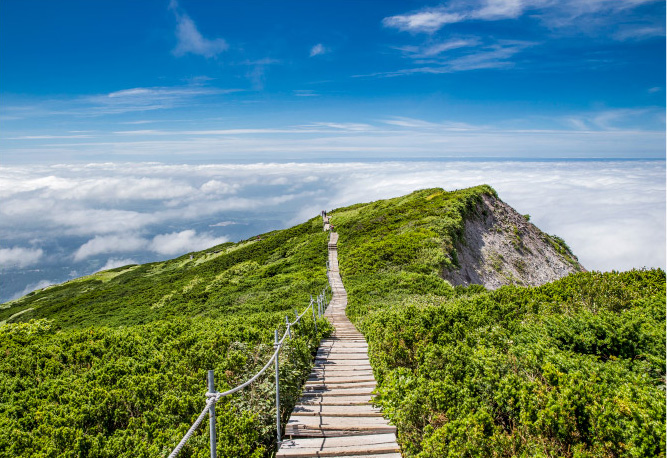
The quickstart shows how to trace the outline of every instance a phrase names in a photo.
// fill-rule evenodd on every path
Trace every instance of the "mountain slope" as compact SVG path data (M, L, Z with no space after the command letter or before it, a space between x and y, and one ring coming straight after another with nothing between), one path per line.
M326 236L317 217L306 223L235 244L226 244L169 261L114 269L41 290L2 306L0 318L9 322L0 328L0 456L164 457L176 445L206 402L206 370L215 369L217 390L234 387L251 377L273 353L273 329L284 329L285 317L306 308L311 294L316 295L325 287ZM273 398L276 390L270 372L244 392L224 398L217 404L219 456L257 457L269 454L275 443ZM287 417L310 370L313 352L329 328L327 321L319 320L317 333L310 318L306 317L284 349L281 364L282 417ZM201 456L208 448L207 428L200 428L179 456Z
M318 220L314 218L308 222L285 230L275 231L237 243L226 243L201 252L188 254L168 261L121 267L46 288L0 306L0 320L25 321L35 318L48 318L54 320L54 326L60 328L96 325L124 325L141 324L179 316L216 318L240 311L244 313L290 311L293 304L303 304L309 296L325 287L326 237Z
M378 400L396 426L406 456L514 455L611 456L664 454L664 420L665 276L663 271L634 271L621 274L577 273L537 288L518 286L543 282L582 269L562 241L541 232L503 204L489 186L449 192L433 188L397 198L341 208L331 212L331 221L338 232L340 268L349 297L348 314L369 341L371 362L378 380ZM0 307L0 433L0 456L58 456L65 453L88 457L163 457L177 443L204 404L206 369L215 369L218 390L243 382L261 366L272 350L273 330L325 286L326 235L317 217L301 225L159 263L122 267L41 290ZM274 444L273 384L269 375L245 391L218 403L219 456L269 457ZM287 416L311 367L313 350L329 328L320 320L317 334L311 319L300 325L281 362L282 415ZM201 427L180 456L207 456L208 432ZM492 287L508 284L493 291L467 283L478 281Z
M343 280L348 290L348 315L367 338L371 363L378 383L376 400L397 429L402 452L407 457L514 456L665 456L665 272L656 270L615 273L578 272L535 288L517 285L539 283L582 269L562 241L545 235L500 201L490 187L479 187L448 193L438 189L419 191L404 197L339 209L331 213L331 221L340 233L338 248ZM477 285L452 287L444 278L464 284L477 281L493 287L507 284L491 292Z

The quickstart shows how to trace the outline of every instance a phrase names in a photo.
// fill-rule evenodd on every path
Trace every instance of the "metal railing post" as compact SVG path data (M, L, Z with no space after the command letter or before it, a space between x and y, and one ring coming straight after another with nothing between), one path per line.
M275 358L275 373L276 395L276 418L277 438L277 442L278 448L280 448L281 440L281 428L280 421L281 423L280 404L279 381L279 351L278 351ZM278 349L280 347L279 342L278 334L278 330L274 330L274 348Z
M210 458L217 458L217 448L216 425L215 406L215 402L212 402L209 408L209 418L210 440ZM212 394L215 393L214 372L213 370L208 370L208 392Z
M286 315L285 319L286 323L286 329L291 340L291 334L290 325L288 316Z
M312 299L312 295L310 305L311 308L313 321L314 321L315 332L316 336L318 331L317 326L317 321L315 313L314 301Z

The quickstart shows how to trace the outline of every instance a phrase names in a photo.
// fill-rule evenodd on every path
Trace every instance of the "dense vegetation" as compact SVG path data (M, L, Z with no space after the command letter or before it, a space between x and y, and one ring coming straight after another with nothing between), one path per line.
M317 219L284 231L277 231L237 244L227 244L165 262L114 269L43 290L2 306L0 318L7 321L0 332L0 456L165 457L181 438L205 404L206 370L215 369L218 391L244 382L263 365L272 352L273 330L284 325L285 315L306 307L311 293L316 294L325 287L326 238ZM274 384L271 373L239 394L225 398L217 404L219 456L270 456L275 440ZM297 327L296 338L288 343L281 357L282 416L287 418L312 364L312 355L322 335L331 328L321 319L317 336L311 317ZM179 456L208 456L208 430L203 426Z
M495 196L495 190L484 186L453 192L430 188L399 198L352 206L332 211L332 220L339 234L339 258L349 300L348 314L368 339L371 362L378 380L377 401L395 425L405 455L422 457L473 456L665 456L665 273L661 270L641 270L622 273L580 273L537 288L509 286L490 292L479 286L453 287L441 278L443 270L459 267L455 246L464 234L464 222L484 194ZM214 368L219 390L239 384L255 372L270 355L274 329L284 323L285 314L305 307L310 294L319 292L325 285L326 236L318 218L298 226L160 263L114 269L36 292L0 308L0 456L164 457L179 440L204 405L205 371ZM270 375L238 395L218 403L219 456L271 456L273 445L273 386ZM283 354L281 376L283 419L288 415L309 369L315 344L330 327L320 320L316 336L312 320L305 320ZM201 427L181 456L208 456L208 431ZM561 239L544 234L544 241L553 245L566 259L572 254Z
M495 194L486 186L450 193L434 190L419 191L408 196L340 209L332 213L332 221L340 234L339 257L349 300L348 313L366 337L378 385L378 403L396 426L404 456L434 457L485 456L665 456L665 274L662 270L634 271L623 273L579 273L537 288L507 286L493 292L477 286L454 288L440 278L441 270L457 264L452 242L462 233L464 217L473 210L482 193Z

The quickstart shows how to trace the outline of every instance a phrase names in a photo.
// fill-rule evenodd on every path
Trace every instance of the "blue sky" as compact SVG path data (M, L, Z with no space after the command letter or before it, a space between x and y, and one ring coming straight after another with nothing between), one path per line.
M78 1L51 2L29 1L2 2L0 6L0 152L4 164L106 161L221 162L426 157L618 157L665 158L665 3L651 0L497 0L429 2L308 2Z
M232 2L148 0L4 1L0 1L0 302L59 281L130 263L155 261L299 223L325 209L404 194L426 186L453 189L485 183L493 185L503 199L547 232L564 237L587 268L602 270L665 266L665 2L649 0L454 0L441 2L391 1Z

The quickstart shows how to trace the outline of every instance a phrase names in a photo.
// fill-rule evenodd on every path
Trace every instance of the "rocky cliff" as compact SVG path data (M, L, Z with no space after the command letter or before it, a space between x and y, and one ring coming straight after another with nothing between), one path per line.
M585 270L566 244L560 238L546 234L530 222L528 217L520 214L510 206L493 195L484 194L473 210L466 214L463 234L455 243L455 263L459 266L459 270L443 270L443 277L454 285L480 284L490 289L495 289L505 285L513 284L527 286L537 286L563 277L571 273Z

